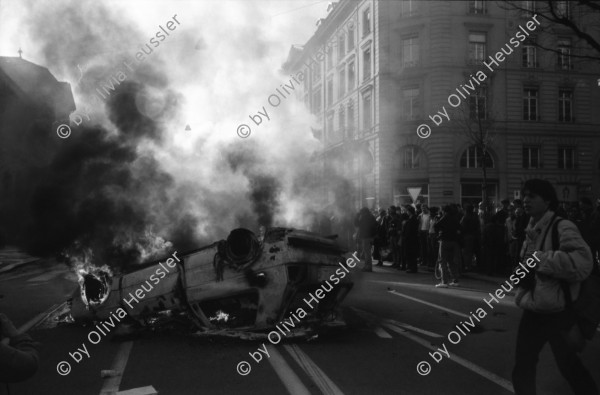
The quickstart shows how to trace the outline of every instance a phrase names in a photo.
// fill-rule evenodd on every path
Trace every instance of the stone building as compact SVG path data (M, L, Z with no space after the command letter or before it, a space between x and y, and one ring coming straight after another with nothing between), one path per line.
M414 1L342 0L330 5L328 15L317 22L317 30L306 45L293 45L283 69L290 73L302 71L306 75L300 96L322 126L313 132L323 143L322 159L324 177L338 172L351 182L352 190L342 196L335 193L335 184L328 192L330 200L350 199L353 206L385 207L390 204L410 203L414 197L433 205L455 202L477 202L481 200L482 162L487 165L488 197L496 202L504 198L514 199L526 178L546 178L554 184L562 201L574 201L584 196L592 198L600 196L600 108L599 66L593 63L574 59L571 55L584 51L572 33L566 28L543 26L533 32L491 69L484 65L528 23L535 12L535 2L521 2L533 12L507 11L491 1ZM490 135L487 155L475 146L466 126L470 119L478 116L485 121ZM475 93L464 91L465 87L480 69L487 75ZM421 139L415 131L421 123L431 126L431 137ZM437 127L431 117L445 108L449 113ZM452 93L463 96L461 105L453 109L448 100ZM569 2L559 1L560 12L571 12ZM557 50L560 54L535 47L534 42Z
M15 204L27 196L32 195L28 189L32 179L36 177L36 169L51 162L53 150L49 148L65 142L57 136L56 127L62 120L68 124L69 114L76 110L70 84L56 80L49 70L18 57L0 57L0 237L10 243L21 229L9 228L6 224L27 223L28 213L19 212L15 207L23 207L23 204Z

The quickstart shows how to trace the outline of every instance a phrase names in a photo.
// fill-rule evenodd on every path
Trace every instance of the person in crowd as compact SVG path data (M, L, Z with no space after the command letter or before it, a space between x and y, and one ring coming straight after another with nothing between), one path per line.
M590 246L594 260L597 262L600 260L600 200L599 198L596 203L596 208L590 215L590 231L591 235L590 242Z
M522 251L523 263L532 258L537 264L532 272L533 281L521 281L518 286L515 301L524 311L519 325L516 344L515 363L512 375L513 384L516 395L527 395L536 394L536 370L540 352L546 343L549 343L559 369L575 394L582 395L598 395L598 389L591 374L582 363L577 353L568 343L566 334L576 325L576 317L572 311L566 307L566 296L560 282L566 282L573 301L577 299L582 281L591 273L593 266L591 251L582 238L575 224L564 218L555 225L558 233L558 245L553 245L552 229L557 218L558 199L553 185L549 181L538 179L529 179L524 184L522 193L526 213L531 216L526 232L526 239Z
M491 217L491 221L485 225L482 240L483 254L485 255L486 273L488 275L495 275L500 274L503 270L506 253L505 242L505 224L506 218L503 211L499 211Z
M422 265L426 265L428 261L428 246L429 244L428 237L431 219L430 211L427 205L421 205L422 212L418 217L419 241L419 258Z
M508 261L509 265L506 265L512 269L517 263L518 265L520 248L518 245L518 240L516 234L516 209L512 203L509 207L508 216L505 221L505 244L507 248Z
M397 208L392 205L388 211L390 219L388 223L387 230L388 243L392 252L393 262L391 267L398 269L401 267L401 258L400 239L402 223L401 217L397 214Z
M0 383L11 383L23 381L33 376L37 372L39 359L35 344L29 335L25 334L19 334L11 320L5 315L0 312Z
M405 244L403 243L403 239L402 230L403 232L405 222L410 218L405 207L400 205L400 215L399 213L400 221L399 241L400 251L400 260L401 264L399 270L406 270L406 257Z
M517 240L517 251L520 253L523 244L525 240L525 230L529 221L529 217L524 210L522 201L520 199L516 199L512 202L515 208L515 227L514 234ZM517 256L517 262L512 263L514 268L519 262L519 256Z
M474 256L477 243L480 236L480 224L474 210L474 206L468 203L465 207L465 213L460 222L460 227L463 240L463 249L462 247L464 270L470 270Z
M455 208L451 205L445 205L442 210L443 216L435 226L440 243L439 254L441 260L442 270L442 281L436 287L458 286L458 281L459 273L456 258L460 253L458 241L460 224L456 214Z
M357 238L360 242L363 256L366 261L362 270L366 272L372 272L372 257L371 253L373 240L377 234L377 223L375 218L371 212L367 207L363 207L359 212L355 220L355 226L357 229Z
M510 201L508 199L505 199L501 200L499 205L497 205L494 201L496 208L493 213L503 212L505 216L506 215L510 215L509 214Z
M387 214L384 209L380 209L378 215L376 219L377 225L377 233L374 239L373 258L378 261L377 266L382 266L384 258L382 255L382 250L387 244L384 224Z
M437 237L437 233L435 229L435 226L441 217L439 216L440 210L436 207L430 207L430 222L428 234L428 254L428 267L434 269L437 262L439 251L439 242Z
M403 223L402 228L402 243L404 255L402 265L402 270L407 270L407 273L417 273L417 259L419 252L419 226L416 214L416 209L408 204L405 208L405 212L408 217Z

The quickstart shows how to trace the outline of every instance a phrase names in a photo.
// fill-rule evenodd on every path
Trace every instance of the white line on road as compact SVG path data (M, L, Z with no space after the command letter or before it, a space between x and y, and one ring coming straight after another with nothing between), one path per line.
M298 376L294 372L290 366L287 363L281 354L277 351L275 347L266 346L268 350L270 357L268 360L274 370L281 380L288 391L292 395L310 395L310 391L306 388Z
M409 330L416 332L435 338L443 338L444 336L436 333L419 328L414 326L389 319L383 319L368 312L354 307L350 308L355 311L355 312L368 321L374 324L382 324L392 330L396 331L395 329L389 328L390 325L398 328Z
M375 326L374 329L375 333L381 338L385 338L390 339L392 338L392 336L380 326Z
M20 334L24 333L28 331L39 323L45 320L49 316L57 310L63 307L67 302L63 302L62 304L57 305L53 305L48 309L46 311L39 314L34 317L17 329Z
M392 326L400 328L405 330L409 330L415 332L420 333L427 336L435 338L443 338L444 336L436 333L418 328L411 325L402 323L392 320L387 319L383 321L383 325L387 327Z
M511 382L469 361L454 354L449 359L460 365L489 380L509 391L514 394L513 386ZM438 351L438 349L430 344L431 343L409 332L397 331L397 333L433 351Z
M299 346L294 344L295 345L284 345L284 347L288 352L314 382L319 388L324 395L343 395L343 393L331 379L302 351Z
M68 270L53 270L55 271L48 272L33 278L28 279L27 281L30 282L40 282L47 281L56 277L60 275L68 272Z
M118 374L115 376L106 378L103 386L101 390L100 395L106 395L113 394L118 391L129 356L133 345L133 341L126 341L121 344L118 350L110 370L116 371Z
M439 309L458 316L466 318L470 318L470 316L466 314L432 303L413 297L400 293L394 290L393 290L388 291L388 292L397 296L402 297Z

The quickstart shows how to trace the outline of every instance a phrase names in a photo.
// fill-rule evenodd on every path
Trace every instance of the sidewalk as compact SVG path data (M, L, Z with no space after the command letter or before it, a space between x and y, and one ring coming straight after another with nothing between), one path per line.
M33 257L14 247L8 246L0 250L0 274L7 272L16 268L20 266L38 261L41 258Z

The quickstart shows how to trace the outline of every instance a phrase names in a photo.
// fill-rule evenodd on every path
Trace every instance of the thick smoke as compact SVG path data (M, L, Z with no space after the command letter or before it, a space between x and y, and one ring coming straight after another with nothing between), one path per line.
M44 132L49 138L23 141L32 151L43 150L45 161L31 159L28 185L29 196L24 196L20 209L26 224L18 239L32 252L39 255L58 253L80 254L91 249L95 263L120 267L152 258L168 249L186 250L225 237L232 228L243 226L255 231L261 226L313 227L325 217L345 217L347 209L323 198L324 183L315 181L322 172L312 155L321 147L310 131L315 122L302 103L290 98L277 108L269 108L271 119L253 130L251 139L239 139L234 129L264 105L269 94L290 77L275 74L273 64L282 63L292 41L275 42L273 33L254 21L265 20L260 7L242 2L175 2L183 26L164 42L134 71L126 71L123 61L135 62L134 55L157 28L142 29L112 3L57 1L45 3L29 1L22 23L43 60L35 61L72 84L78 110L87 109L91 119L85 118L68 139L58 141L53 130ZM104 103L93 97L96 88L121 71L128 73ZM326 182L347 197L348 181L332 173ZM203 7L200 16L185 12L186 7ZM175 13L170 9L159 18L161 24Z

